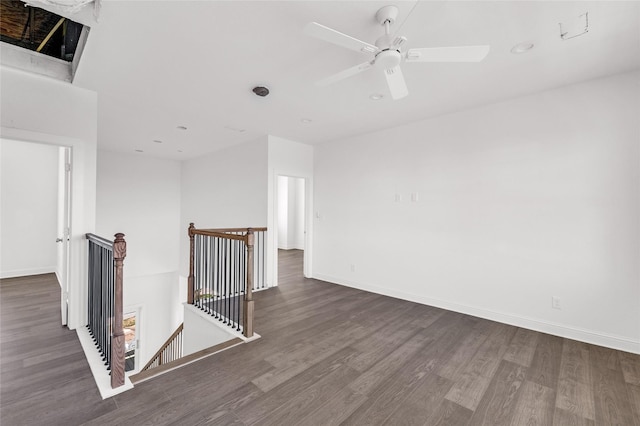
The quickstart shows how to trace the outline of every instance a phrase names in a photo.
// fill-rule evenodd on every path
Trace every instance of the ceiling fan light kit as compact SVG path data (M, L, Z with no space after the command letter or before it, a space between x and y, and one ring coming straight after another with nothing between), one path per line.
M391 27L396 21L399 11L396 6L390 5L380 8L375 15L376 21L384 27L385 33L375 41L373 45L340 32L315 22L311 22L305 26L304 32L308 35L339 46L362 53L375 56L370 60L342 71L321 80L315 83L320 86L325 86L347 78L365 71L373 67L384 72L391 97L395 100L400 99L408 95L408 90L400 66L403 60L407 62L478 62L483 60L489 52L490 46L485 45L475 46L442 47L428 48L412 48L403 53L402 48L407 41L406 37L399 35L391 34Z

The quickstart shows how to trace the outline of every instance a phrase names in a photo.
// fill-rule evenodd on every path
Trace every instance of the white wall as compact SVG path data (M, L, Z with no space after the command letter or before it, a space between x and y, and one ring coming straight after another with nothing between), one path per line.
M178 273L174 272L161 273L138 276L125 276L123 286L123 304L125 313L140 308L140 315L137 326L137 337L140 341L137 354L139 358L139 367L144 366L168 338L183 321L183 311L179 296L179 284ZM125 258L125 272L128 265Z
M312 252L311 248L313 239L312 227L306 225L312 223L313 201L314 155L314 148L315 147L275 136L269 135L268 140L268 225L269 231L267 235L267 279L268 285L277 285L278 268L277 261L277 241L275 237L278 226L278 215L277 188L278 176L286 176L303 178L305 187L305 226L306 234L304 261L304 275L310 277L312 273Z
M184 311L183 348L183 355L186 356L236 338L237 336L225 330L228 326L219 325L219 320L204 312L192 305L184 304Z
M180 230L182 244L181 259L181 275L185 278L188 274L188 255L189 251L187 231L190 221L198 228L257 227L266 227L267 219L267 142L265 137L260 139L222 150L203 157L183 162L182 169L182 224Z
M0 108L2 112L0 116L0 138L7 139L37 142L60 146L71 146L73 163L72 184L70 258L71 263L69 300L71 310L69 314L69 327L73 328L86 323L86 246L85 233L94 231L95 221L95 179L97 128L97 96L95 92L78 88L70 84L0 66Z
M640 352L640 129L640 72L587 82L387 130L316 146L314 204L319 215L314 226L314 277L607 346ZM552 295L561 299L561 310L551 309Z
M58 148L51 145L5 140L0 140L0 278L55 272L57 263L57 245L55 241L57 236L58 194Z
M182 321L183 311L180 298L178 273L180 246L181 162L152 158L132 153L118 153L100 150L98 156L96 234L111 240L116 232L124 232L127 243L127 255L124 262L123 306L141 306L139 337L141 341L139 354L142 366L166 340Z
M137 276L178 271L179 261L181 182L181 164L177 161L158 159L132 154L102 151L98 152L97 203L96 231L101 236L111 240L116 232L124 232L127 243L127 257L125 261L125 276Z

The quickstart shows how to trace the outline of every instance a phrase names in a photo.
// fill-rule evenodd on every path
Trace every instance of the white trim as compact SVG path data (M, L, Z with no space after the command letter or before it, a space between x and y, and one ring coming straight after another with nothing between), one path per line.
M114 389L111 386L111 378L93 341L86 327L77 327L76 331L87 360L102 399L105 399L116 395L133 388L133 384L125 374L125 381L124 385Z
M261 336L254 332L252 337L248 338L241 333L223 324L217 319L202 310L191 304L187 302L183 302L184 309L188 310L204 319L211 324L217 327L230 335L229 339L225 341L231 340L234 338L238 338L242 340L246 343L259 339Z
M553 335L633 353L640 354L640 341L635 341L624 337L606 334L560 324L543 321L537 319L484 309L449 301L422 296L377 286L359 283L354 281L346 280L323 274L315 274L314 278L320 280L383 295L423 304L474 316Z
M0 271L0 278L4 279L5 278L10 278L26 276L34 275L38 275L52 273L56 273L56 266L50 266L46 267L35 268L15 270L5 271Z
M71 63L57 58L9 44L5 42L0 42L1 61L2 65L31 73L37 74L70 83L72 79L72 72Z

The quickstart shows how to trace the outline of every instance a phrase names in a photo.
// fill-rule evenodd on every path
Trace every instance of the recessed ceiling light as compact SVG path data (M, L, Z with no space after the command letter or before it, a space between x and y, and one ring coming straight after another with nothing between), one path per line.
M136 149L135 148L135 152L137 152L142 153L143 151L144 150Z
M379 100L383 99L384 96L381 94L373 94L368 97L372 100Z
M187 130L187 127L182 125L180 125L176 127L178 128L176 129L183 130Z
M153 140L154 143L158 143L159 144L164 143L160 140Z
M226 129L240 133L242 133L246 131L246 129L237 128L232 126L224 126L225 130Z
M535 45L531 42L521 42L523 43L519 43L512 47L511 52L511 53L515 54L519 54L527 52L531 50L534 46Z
M305 124L311 123L313 121L310 119L306 118L302 118L300 121Z

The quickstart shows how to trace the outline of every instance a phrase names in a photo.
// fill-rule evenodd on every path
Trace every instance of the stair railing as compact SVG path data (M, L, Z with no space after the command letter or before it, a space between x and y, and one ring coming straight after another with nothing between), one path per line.
M183 334L183 324L180 325L160 348L151 358L147 364L140 370L141 372L153 368L175 361L183 356L183 342L182 338Z
M123 328L123 262L126 255L126 242L122 233L115 234L115 240L111 241L93 234L89 233L85 235L88 242L88 321L87 328L110 373L111 379L111 387L115 388L124 385L125 372L125 340Z
M260 238L265 241L263 234L268 228L246 228L196 229L192 222L188 230L190 241L190 256L188 286L188 303L194 305L235 330L242 332L245 337L253 337L253 314L254 310L253 291L255 287L255 274L256 266L264 268L264 247L257 260L254 254L256 234L261 233Z

